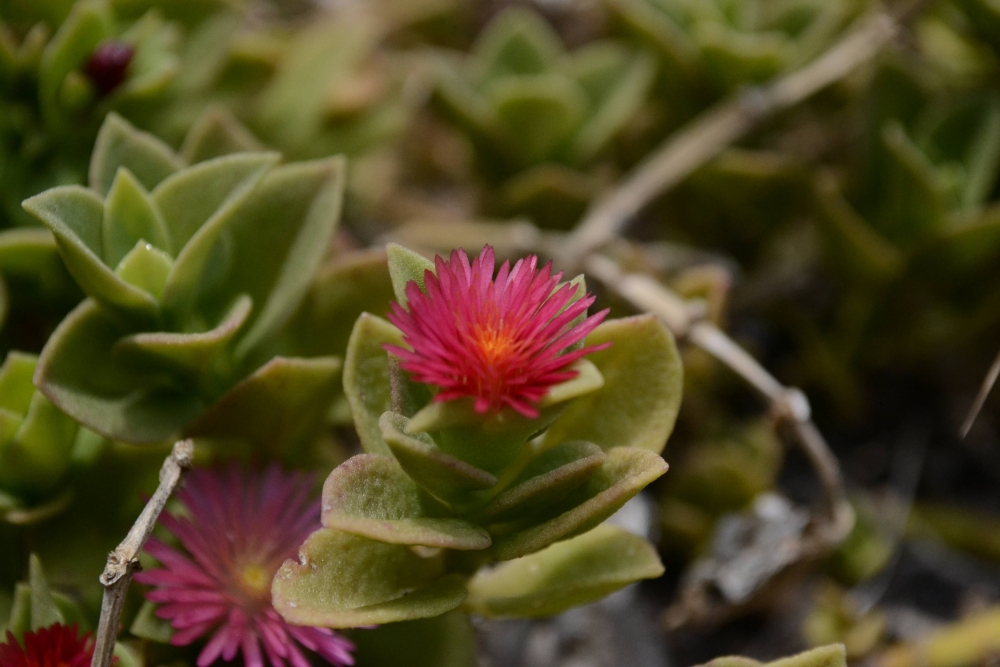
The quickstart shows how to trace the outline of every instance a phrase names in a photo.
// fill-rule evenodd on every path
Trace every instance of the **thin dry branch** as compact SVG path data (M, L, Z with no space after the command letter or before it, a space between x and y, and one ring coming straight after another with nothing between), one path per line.
M982 409L993 387L1000 376L1000 353L998 353L984 379L973 405L964 421L960 430L960 438L964 439L968 434Z
M587 274L596 278L607 288L639 309L657 315L677 337L698 346L722 362L743 378L768 401L775 417L789 425L797 443L809 459L823 487L825 516L828 529L823 541L833 544L845 536L852 524L851 512L847 503L839 465L822 436L811 420L811 410L807 397L799 389L786 387L713 323L701 319L700 309L692 305L648 275L625 273L612 259L593 253L587 259L584 267Z
M105 588L91 667L107 667L111 665L123 605L132 577L140 568L138 556L155 525L162 510L179 483L185 470L190 468L195 447L190 439L175 443L171 453L164 462L159 475L159 485L125 538L109 556L105 569L99 580Z
M629 174L621 184L595 202L584 219L575 229L558 257L563 267L580 267L586 256L618 235L626 224L654 198L675 186L766 119L805 100L817 92L848 75L858 67L874 58L884 46L897 36L901 21L913 16L926 2L917 0L896 17L885 11L879 11L863 19L841 40L809 64L764 86L749 88L710 109L668 138Z

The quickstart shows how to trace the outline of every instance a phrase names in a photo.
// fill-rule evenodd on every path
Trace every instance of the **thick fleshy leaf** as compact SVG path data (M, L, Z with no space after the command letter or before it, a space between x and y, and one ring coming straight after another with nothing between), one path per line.
M589 530L609 517L646 486L666 472L668 464L656 454L646 449L630 447L617 447L608 451L606 460L598 471L592 474L583 487L572 493L560 506L564 511L551 519L514 533L495 537L491 553L499 560L509 560L535 552L557 541L565 539Z
M327 479L323 489L322 520L324 526L388 543L465 550L485 549L490 543L490 536L486 531L473 524L457 519L428 517L429 501L393 458L372 454L362 454L353 457L334 470Z
M0 367L0 409L6 410L17 415L24 415L28 411L35 389L32 383L32 377L35 371L38 360L36 356L16 351L10 351Z
M673 338L660 321L650 314L603 322L586 339L587 346L611 342L610 348L588 355L588 359L599 369L605 381L602 388L571 403L545 434L545 442L550 446L566 440L588 440L606 449L621 446L645 448L657 453L661 452L672 430L680 404L683 387L683 367Z
M507 489L492 499L480 512L481 520L493 522L515 519L521 514L540 511L565 498L568 493L580 486L602 465L607 458L599 447L591 443L580 441L563 443L544 452L531 462Z
M0 443L0 485L7 489L29 493L47 492L53 490L63 478L69 468L78 427L72 419L58 410L41 394L36 392L33 396L29 408L13 438L5 443Z
M321 268L315 277L298 311L286 328L297 353L306 356L329 354L344 355L354 326L362 313L386 313L394 296L385 251L380 249L346 253L336 257Z
M246 321L252 307L252 300L244 294L234 303L226 317L219 325L208 331L199 333L149 332L133 334L122 338L115 345L114 352L141 368L151 370L164 370L185 373L195 377L209 370L211 364L226 347Z
M582 90L574 81L556 74L538 74L529 76L505 78L492 83L487 93L501 121L516 140L516 144L508 148L521 167L529 166L553 157L558 149L577 131L586 113L586 98Z
M608 89L577 134L569 151L570 159L576 164L584 164L597 155L637 112L645 99L654 81L657 67L654 58L646 53L633 56L622 74L615 78L613 86Z
M475 71L471 73L482 83L504 77L542 73L551 66L563 51L561 40L552 27L537 12L516 8L504 11L487 26L474 47Z
M55 623L61 623L65 620L56 603L43 570L41 562L37 555L32 554L29 559L29 579L28 583L30 594L30 629L35 630L46 627Z
M403 345L402 336L398 329L389 322L364 312L356 322L348 344L344 368L343 389L349 403L357 432L363 448L366 452L392 455L382 436L378 421L384 413L391 410L389 356L381 346L386 343Z
M49 122L59 123L59 98L67 75L81 67L94 49L100 42L112 34L113 17L106 4L98 2L81 2L76 5L43 51L38 71L38 94L43 113Z
M79 186L61 186L46 191L23 202L23 207L52 231L59 251L68 269L84 292L108 305L149 317L158 311L157 301L152 295L126 282L115 274L103 261L102 225L104 210L103 201L92 192Z
M190 307L197 294L197 289L213 249L220 235L264 175L281 157L273 153L244 153L213 159L176 173L162 182L152 193L152 197L163 215L174 247L179 249L164 292L164 303L171 309Z
M275 357L234 387L208 408L185 432L192 436L242 437L252 441L276 445L295 441L307 434L316 432L337 390L338 378L342 364L337 357L295 358Z
M766 663L740 656L726 656L714 659L698 667L762 667L766 665L770 667L846 667L847 663L846 650L844 644L833 644L809 650L799 654Z
M169 642L174 633L172 626L168 620L155 617L156 605L146 600L141 607L128 631L133 635L142 638L165 644Z
M162 297L166 282L173 265L172 259L163 251L143 240L138 240L135 245L122 259L115 271L115 275L131 285L151 295L158 300Z
M225 280L241 292L248 294L258 306L236 348L236 357L242 357L284 324L299 305L326 253L340 216L345 176L345 162L342 157L280 166L269 172L235 212L227 233L232 249L231 271Z
M491 569L481 570L468 583L469 595L465 604L467 609L482 616L532 618L554 615L572 607L597 601L609 594L639 580L657 578L663 574L664 569L655 549L649 542L616 526L603 524L582 535L552 545L536 553L503 563Z
M112 352L117 341L133 332L123 326L119 320L92 300L86 300L65 318L50 338L41 354L34 380L36 385L51 402L79 422L109 438L136 443L158 442L177 434L183 425L196 416L202 407L202 401L188 388L144 384L128 365L121 362Z
M572 366L578 373L577 377L553 386L538 404L540 415L533 420L509 408L484 415L476 412L472 400L467 398L444 402L431 402L413 416L406 429L407 434L429 433L442 451L497 475L524 453L527 441L550 425L570 401L598 390L604 384L601 374L589 360L581 359Z
M415 252L398 244L390 243L386 248L389 273L397 301L401 306L406 307L408 302L405 292L407 284L411 281L415 281L421 290L425 290L424 283L425 270L434 273L434 263L430 260Z
M467 594L459 576L442 577L443 567L440 555L422 557L409 547L381 542L327 528L314 532L301 547L298 561L287 560L275 575L272 585L272 599L275 609L288 621L295 624L337 628L384 623L436 616L459 606Z
M107 195L120 167L125 167L133 174L146 191L151 191L170 175L184 167L184 162L164 143L152 135L138 130L114 112L108 114L98 134L92 155L89 170L89 187L102 196Z
M403 665L410 667L478 667L476 638L468 616L460 611L452 611L437 617L388 624L372 629L359 630L348 636L356 646L354 655L359 665L371 667L396 667Z
M172 249L164 221L158 210L153 205L147 192L127 168L121 167L116 175L104 203L104 211L102 227L103 260L110 267L117 267L122 258L141 240L169 254Z
M195 122L186 136L180 151L181 155L190 165L225 155L243 152L259 152L265 150L264 145L224 107L216 106L210 108Z
M494 487L498 479L489 473L441 451L427 434L406 435L407 419L403 416L387 411L381 418L379 423L384 441L407 474L419 485L434 496L446 502L467 503L472 493Z

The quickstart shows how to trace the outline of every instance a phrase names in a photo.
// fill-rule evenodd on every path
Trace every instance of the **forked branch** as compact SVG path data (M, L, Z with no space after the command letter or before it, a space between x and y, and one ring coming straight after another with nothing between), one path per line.
M159 475L159 485L125 538L109 556L104 571L99 579L104 589L101 612L91 667L107 667L111 665L123 604L132 578L140 568L138 556L155 526L161 512L181 480L184 472L191 467L194 445L190 439L176 442L171 453L164 462Z

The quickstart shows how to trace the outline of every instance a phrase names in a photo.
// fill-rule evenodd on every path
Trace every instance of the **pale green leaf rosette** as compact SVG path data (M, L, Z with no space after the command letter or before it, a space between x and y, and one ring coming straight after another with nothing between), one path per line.
M596 600L637 580L658 577L663 570L654 548L643 539L601 523L668 469L660 453L672 429L681 393L682 371L673 338L658 321L649 316L609 321L592 330L586 344L611 342L612 346L575 361L576 377L550 386L531 417L508 407L477 412L470 397L440 402L432 400L438 388L416 382L382 346L404 344L403 334L393 324L367 313L358 319L345 356L344 388L366 453L353 457L332 472L323 488L322 527L302 548L298 562L288 561L273 581L275 607L289 622L344 627L354 624L412 621L457 609L490 616L538 617ZM404 247L389 246L389 271L398 299L405 299L405 286L412 281L425 290L425 271L435 272L434 264Z
M318 427L337 389L340 361L330 356L299 358L274 355L282 331L310 289L339 219L345 170L340 157L280 165L278 154L252 151L223 154L191 165L161 142L111 114L99 134L90 168L90 187L60 186L25 201L23 206L50 230L64 263L88 297L58 326L42 353L34 380L44 395L74 419L108 437L130 442L157 442L180 434L243 438L277 444L302 438ZM203 127L188 144L192 155L209 153L197 146L225 146L232 126Z
M469 55L445 54L438 61L437 98L445 113L470 137L478 152L485 173L499 184L494 208L504 214L529 213L541 224L555 225L571 222L594 193L599 181L586 171L633 118L645 100L657 72L653 57L616 41L598 41L568 53L559 37L541 16L524 9L510 9L501 13L485 28Z

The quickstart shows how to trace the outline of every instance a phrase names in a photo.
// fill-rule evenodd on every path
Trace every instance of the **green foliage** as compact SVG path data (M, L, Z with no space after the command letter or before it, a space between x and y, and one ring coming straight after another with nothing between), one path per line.
M28 519L31 515L25 513L26 506L43 504L53 498L67 475L79 433L77 424L54 406L31 384L37 363L37 357L12 351L0 367L0 519Z
M10 23L0 20L0 179L5 184L0 199L0 226L31 224L19 205L22 199L46 188L65 183L81 183L85 180L87 157L100 123L109 110L116 110L136 120L147 118L151 111L171 97L170 86L178 71L177 48L181 36L178 28L153 9L132 21L122 21L108 1L91 0L73 3L39 2L35 12L11 12ZM130 45L134 50L122 82L105 94L87 72L88 63L97 48L112 42Z
M670 433L679 400L682 375L673 338L651 316L606 322L593 331L586 343L613 341L613 354L596 354L579 366L579 376L549 390L537 419L528 419L510 409L479 415L466 401L433 402L427 387L409 382L381 344L401 341L399 332L386 321L364 314L355 325L346 356L344 386L366 453L351 458L331 473L323 488L322 528L303 545L298 562L287 561L272 583L276 609L289 621L337 627L431 617L464 604L467 610L487 615L540 617L595 600L634 581L662 574L658 557L645 540L599 524L668 468L658 454ZM390 273L397 292L432 266L414 253L398 246L389 248ZM643 387L647 400L619 400L616 393L637 391L623 379L644 364L659 379ZM579 401L589 421L578 429L560 423L577 419ZM596 443L579 439L591 431L599 436ZM601 392L609 392L602 402L587 402ZM483 570L483 565L503 560L495 570Z
M111 114L99 134L90 168L91 187L59 186L27 200L23 206L51 230L67 268L88 297L60 324L42 352L35 380L43 393L69 415L106 436L133 442L156 442L180 433L294 441L323 415L335 391L339 362L332 357L288 358L274 355L275 340L308 291L338 222L344 177L344 162L338 158L280 165L276 154L244 152L214 158L188 166L163 144ZM250 425L244 414L254 414L261 420Z
M744 84L764 82L792 68L803 64L826 48L865 3L857 0L792 0L788 2L757 0L734 2L727 0L608 0L609 5L629 29L652 45L663 60L666 77L690 90L707 87L722 92L733 90Z
M437 97L448 116L467 133L479 152L481 165L491 180L499 183L496 206L504 212L528 212L534 214L540 224L565 224L592 195L592 177L579 170L591 166L635 115L652 84L656 69L652 57L612 41L594 42L573 52L567 52L556 32L538 15L523 9L508 9L495 18L479 37L470 55L443 57L438 62Z

